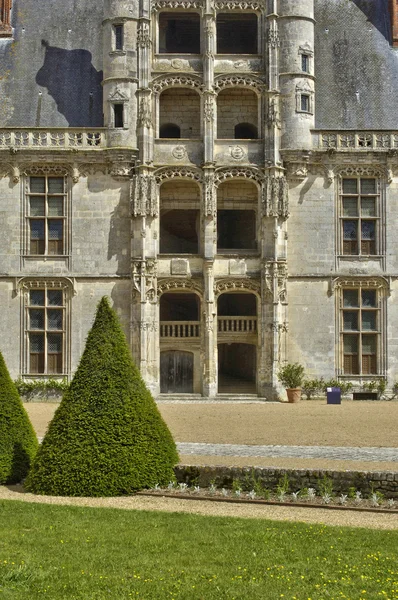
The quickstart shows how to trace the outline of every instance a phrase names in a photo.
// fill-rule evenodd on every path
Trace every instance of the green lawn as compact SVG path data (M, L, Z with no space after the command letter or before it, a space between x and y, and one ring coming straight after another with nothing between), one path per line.
M132 598L155 600L233 600L325 600L345 598L356 600L398 599L398 532L319 526L258 520L108 509L32 504L14 501L0 501L0 600L34 600L44 598L51 600L122 600Z

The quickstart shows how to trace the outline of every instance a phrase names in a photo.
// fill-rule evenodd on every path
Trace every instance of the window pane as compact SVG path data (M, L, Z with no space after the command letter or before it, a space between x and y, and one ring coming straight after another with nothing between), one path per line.
M362 290L361 294L362 300L362 306L365 307L376 307L376 291L374 290Z
M376 199L371 197L367 198L361 198L361 212L362 216L376 216Z
M344 290L343 295L343 303L344 307L357 307L359 306L358 295L358 290Z
M50 194L54 194L63 193L64 191L64 179L62 178L49 177L48 180L48 191Z
M45 298L44 291L42 290L31 290L30 293L30 304L33 305L40 306L44 306L45 302Z
M376 316L376 311L363 311L362 314L362 329L366 331L374 331L377 329L376 324L377 321Z
M347 354L357 354L358 352L358 335L344 335L344 353Z
M345 331L357 331L358 329L358 312L356 311L344 311L343 316L343 327Z
M343 179L343 193L346 194L356 194L357 192L357 179Z
M343 222L343 234L344 240L357 240L357 221L353 221L345 220Z
M60 290L50 290L47 292L48 296L48 305L53 306L62 306L63 304L63 292Z
M47 342L48 344L48 353L61 353L62 351L62 334L55 334L51 333L53 334L48 334Z
M374 179L361 179L361 193L364 194L375 194L376 192L376 180Z
M29 201L30 207L30 215L33 216L45 216L45 198L43 197L30 197Z
M47 358L47 373L50 374L59 374L63 372L62 367L62 354L49 354Z
M45 178L43 177L30 177L30 191L33 193L44 193L45 191Z
M43 353L44 351L44 334L38 334L34 333L36 334L30 334L29 338L30 340L30 352L37 353Z
M53 330L62 330L63 319L63 315L62 310L58 310L50 309L48 312L47 317L48 329Z
M49 240L61 240L63 237L63 221L61 220L50 220L48 223Z
M51 216L62 216L63 214L63 197L57 197L49 196L48 199L48 215Z
M363 240L374 240L375 238L375 222L373 221L362 221L361 226L361 236Z
M309 112L309 96L305 95L301 95L301 110L305 112Z
M362 338L362 353L365 354L376 354L377 344L377 340L375 335L363 335Z
M358 216L358 207L357 198L344 198L343 201L343 215L346 216Z
M43 310L39 309L31 309L29 310L30 322L30 329L44 329L45 320L45 316L44 309Z
M31 240L44 240L44 227L45 221L43 220L30 220Z

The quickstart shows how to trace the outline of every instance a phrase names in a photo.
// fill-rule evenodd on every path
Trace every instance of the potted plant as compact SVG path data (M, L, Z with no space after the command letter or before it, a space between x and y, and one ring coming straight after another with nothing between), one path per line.
M303 382L304 376L304 367L298 363L293 364L289 363L280 368L277 374L278 378L282 384L286 389L288 400L288 402L293 403L299 401L301 396L301 387Z

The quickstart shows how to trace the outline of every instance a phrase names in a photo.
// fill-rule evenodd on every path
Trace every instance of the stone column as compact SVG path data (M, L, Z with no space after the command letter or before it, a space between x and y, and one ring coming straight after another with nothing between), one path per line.
M204 287L205 291L204 300L203 322L204 330L204 362L203 395L207 397L214 397L217 393L217 330L216 307L214 296L214 281L213 260L204 260Z

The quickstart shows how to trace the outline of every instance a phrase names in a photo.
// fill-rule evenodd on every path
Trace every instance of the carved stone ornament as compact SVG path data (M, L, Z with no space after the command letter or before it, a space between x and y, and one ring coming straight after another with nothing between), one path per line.
M21 173L19 165L15 163L8 163L0 165L0 178L4 177L9 176L10 179L14 184L19 183Z
M261 12L264 11L264 3L254 0L216 0L215 7L218 11L223 10L249 10Z
M280 217L287 218L289 215L288 190L288 184L285 176L278 177L272 176L266 176L262 188L262 212L265 217Z
M269 29L267 32L267 44L272 48L276 48L280 46L280 40L278 32L276 29Z
M386 175L386 167L383 165L358 165L354 164L352 165L335 166L335 172L341 177L382 177Z
M196 292L202 296L203 294L203 287L201 282L192 279L180 278L163 278L158 280L157 291L158 296L166 292L171 291L179 290Z
M150 27L149 23L145 22L141 22L138 27L137 36L137 47L142 49L149 48L150 48L151 44L150 31Z
M173 147L172 153L173 157L177 159L177 160L181 160L185 158L187 154L187 152L185 146L181 145L180 145Z
M201 184L202 180L202 175L200 170L196 168L186 167L163 167L156 170L154 174L157 183L159 184L166 180L170 179L179 178L187 178L195 181Z
M200 0L155 0L152 4L151 8L153 12L155 12L164 9L182 9L186 10L193 9L204 9L204 1Z
M144 127L148 128L148 129L152 127L152 119L151 100L150 96L146 95L140 98L139 105L138 117L137 122L138 126Z
M267 295L272 299L274 303L286 303L287 299L287 278L288 276L286 263L282 262L274 262L266 261L263 265L262 273L263 289L263 295Z
M134 299L138 301L151 303L156 302L157 292L156 288L157 286L157 263L155 259L146 259L142 260L136 259L132 261L132 282Z
M157 187L155 179L152 174L140 174L138 175L134 175L131 182L130 191L132 210L133 217L144 216L158 216Z
M216 280L214 284L214 293L217 298L222 292L238 291L243 290L249 292L253 292L259 295L261 291L261 286L259 281L252 279L247 278L225 279Z
M216 190L214 182L214 173L205 171L204 176L204 184L203 188L204 196L204 212L205 216L211 216L215 217L217 210L217 203Z
M226 180L236 178L252 180L256 182L261 185L264 179L264 177L259 169L252 167L237 167L228 168L230 167L223 167L216 170L215 175L215 184L217 188L220 183Z
M288 331L288 325L286 321L280 323L276 321L274 321L274 322L270 324L270 329L274 332L278 334L287 333Z
M123 162L116 161L116 162L111 163L109 170L109 174L113 177L117 178L120 177L131 177L134 168L132 163L127 161Z
M234 146L230 146L230 153L231 157L235 160L240 160L246 157L246 153L244 149L241 146L238 145Z
M28 292L33 289L58 289L69 292L74 297L77 293L74 279L66 277L58 278L48 277L50 278L45 278L26 276L28 277L17 278L15 279L13 289L14 296L17 296L21 292Z
M336 289L346 288L371 288L380 290L384 290L390 296L391 289L389 280L383 277L352 277L344 277L331 278L329 282L329 295L332 295Z
M268 110L268 126L275 126L279 129L281 128L281 124L279 106L279 99L276 97L272 97L269 99Z
M10 37L12 34L12 30L10 22L11 10L12 0L0 0L0 37Z
M108 100L108 101L113 103L122 102L127 102L129 99L127 95L120 89L118 85L117 85L114 91L109 95Z
M216 92L218 92L227 87L241 87L250 88L254 90L259 94L261 94L265 86L264 82L260 79L256 77L248 75L238 74L232 74L230 75L220 75L215 78L214 84L214 88Z
M133 330L145 331L150 332L157 332L158 330L158 324L154 321L148 321L141 320L137 321L132 321L132 326Z
M288 178L291 180L303 181L308 175L308 162L289 162L287 165Z
M195 89L201 92L202 88L202 82L200 78L192 75L176 75L161 75L154 79L152 83L152 88L155 93L160 93L164 89L171 87L182 87Z
M205 96L204 103L204 110L203 112L204 116L204 120L209 123L212 123L214 120L214 93L212 92L208 93L208 91Z

